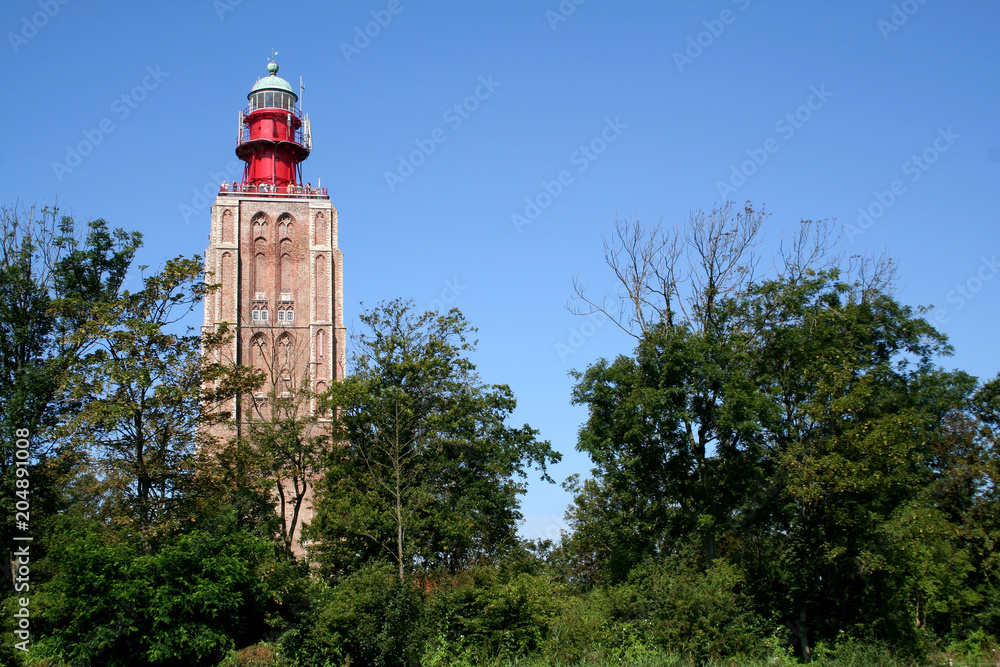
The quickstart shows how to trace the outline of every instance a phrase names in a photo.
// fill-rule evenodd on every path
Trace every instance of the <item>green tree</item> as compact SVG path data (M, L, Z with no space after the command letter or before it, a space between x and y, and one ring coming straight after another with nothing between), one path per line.
M56 208L24 209L14 206L0 209L0 348L0 506L3 517L0 521L0 537L6 545L12 544L15 493L14 458L15 431L25 428L30 432L32 527L36 535L44 534L46 522L65 506L63 489L70 483L80 461L79 453L54 437L53 427L78 412L86 396L70 400L66 391L81 363L92 351L98 339L92 324L96 314L119 297L122 284L141 241L141 234L109 229L105 220L90 221L82 233L72 218L59 215ZM5 573L11 559L2 558Z
M602 551L611 556L595 574L611 581L622 581L630 568L650 554L663 553L670 543L695 532L701 535L707 564L715 558L717 536L745 500L745 492L760 480L764 456L758 425L759 412L765 407L748 373L754 362L753 341L760 323L747 321L739 300L753 284L757 258L754 251L766 213L747 206L739 211L728 205L708 213L693 213L685 230L665 231L660 225L646 226L638 221L618 221L614 237L605 243L605 260L621 285L619 302L592 301L578 285L577 296L585 305L581 313L601 311L638 340L635 355L599 361L576 375L573 403L588 406L590 416L580 432L578 449L587 453L594 463L595 482L581 488L585 493L569 516L576 533L572 550ZM816 246L822 251L822 234Z
M330 390L333 441L343 443L331 452L328 472L318 502L315 537L322 541L323 558L334 571L351 570L370 560L390 560L403 580L408 570L442 568L454 571L501 552L516 543L515 532L519 518L518 495L524 492L523 476L528 465L544 468L560 456L529 427L512 428L505 423L517 404L508 386L481 384L467 355L474 347L468 336L473 330L456 309L445 315L412 312L409 304L396 300L360 316L367 330L354 338L353 374Z
M911 530L899 524L921 501L936 472L932 445L954 410L966 404L976 381L962 372L944 372L934 367L935 359L951 352L945 341L921 316L882 291L862 290L833 273L821 273L800 281L772 281L756 290L779 315L781 324L772 327L760 353L760 384L775 407L766 428L773 494L767 524L757 526L757 544L767 544L768 562L780 564L769 575L758 568L757 575L774 577L760 596L784 602L776 610L797 637L804 655L810 656L809 635L832 638L838 631L863 632L901 643L912 638L908 615L899 607L900 576L921 576L906 556ZM949 551L943 543L935 555L944 557ZM917 512L929 518L942 515Z
M190 510L180 511L193 484L195 455L205 436L202 426L219 417L218 406L229 394L208 389L213 381L230 390L235 385L225 379L228 370L203 353L206 339L191 333L176 333L178 322L200 303L209 286L203 282L201 261L196 258L169 260L161 272L144 278L142 290L126 294L103 310L93 325L99 329L99 344L71 385L74 396L87 398L83 409L61 430L89 454L89 462L104 490L100 514L116 522L130 525L145 539L172 531Z
M595 363L578 376L573 399L590 410L577 446L594 461L594 479L581 485L569 516L575 532L564 547L594 581L621 581L644 557L665 558L694 535L700 539L707 568L719 555L745 570L745 584L765 614L788 625L807 660L816 637L829 638L844 630L912 644L914 619L941 618L977 600L968 591L969 558L956 534L956 518L938 510L927 488L952 473L932 447L955 414L967 411L976 380L963 373L941 371L934 363L951 350L941 334L891 295L892 265L884 260L847 260L830 255L829 225L809 223L780 255L771 276L754 275L759 260L753 251L762 216L748 206L741 213L725 206L706 216L695 213L684 233L619 224L616 240L606 246L608 261L623 286L622 310L588 300L638 337L634 354ZM912 562L919 554L934 560L919 567Z

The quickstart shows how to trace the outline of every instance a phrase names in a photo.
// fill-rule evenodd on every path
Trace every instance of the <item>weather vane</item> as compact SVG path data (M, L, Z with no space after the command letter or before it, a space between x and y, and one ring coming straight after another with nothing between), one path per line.
M270 57L269 58L269 62L276 62L275 58L278 54L278 52L272 49L272 53Z

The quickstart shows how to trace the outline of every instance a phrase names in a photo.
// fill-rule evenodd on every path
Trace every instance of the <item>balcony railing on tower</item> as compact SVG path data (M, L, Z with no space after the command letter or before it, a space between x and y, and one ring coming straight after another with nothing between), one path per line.
M231 184L220 184L219 196L236 196L250 194L261 197L274 198L294 197L300 198L329 199L328 189L324 187L300 186L291 185L281 186L265 183L258 185L245 183L239 184L235 183Z

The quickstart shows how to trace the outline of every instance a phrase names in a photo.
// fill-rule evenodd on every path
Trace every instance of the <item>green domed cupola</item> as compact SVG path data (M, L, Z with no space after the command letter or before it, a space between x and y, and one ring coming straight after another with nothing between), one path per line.
M269 75L258 80L248 95L251 105L251 109L268 108L276 108L293 110L298 100L298 96L294 92L291 84L277 75L279 67L275 62L271 61L267 67Z

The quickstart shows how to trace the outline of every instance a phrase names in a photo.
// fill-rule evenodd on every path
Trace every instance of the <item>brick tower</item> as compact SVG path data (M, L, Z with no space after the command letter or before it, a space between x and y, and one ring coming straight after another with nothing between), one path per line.
M249 105L239 115L236 155L246 163L241 183L223 184L211 212L211 232L205 259L209 281L222 285L204 301L204 331L215 331L224 321L235 336L230 348L220 354L227 361L253 366L265 372L265 386L252 396L240 396L229 405L235 421L212 430L222 441L247 429L247 421L274 409L269 403L293 400L304 386L317 395L345 376L345 331L343 319L343 254L338 248L338 218L326 189L303 182L301 164L312 151L310 124L298 106L299 99L288 82L277 75L278 65L268 63L268 76L258 80L248 95ZM298 525L312 517L310 501L299 508ZM314 400L298 406L298 413L315 411Z

